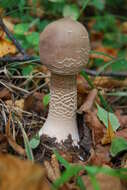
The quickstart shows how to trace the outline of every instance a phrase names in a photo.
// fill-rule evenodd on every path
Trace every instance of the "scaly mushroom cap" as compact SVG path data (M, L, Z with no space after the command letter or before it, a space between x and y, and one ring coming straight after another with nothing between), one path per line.
M73 20L70 18L63 18L48 25L42 33L41 32L40 39L40 57L43 64L47 66L50 71L57 74L66 75L72 75L77 73L78 72L87 64L89 56L89 52L90 48L88 34L84 26L78 22Z

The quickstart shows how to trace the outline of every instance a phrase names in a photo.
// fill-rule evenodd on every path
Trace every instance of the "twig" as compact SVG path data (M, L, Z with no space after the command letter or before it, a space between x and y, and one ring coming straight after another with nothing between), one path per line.
M114 77L127 77L127 72L104 72L98 73L97 71L88 69L83 70L89 75L94 76L101 76Z
M9 91L14 92L15 90L20 91L24 93L29 94L30 92L24 89L9 83L5 82L4 83L1 79L0 82L0 84L6 87Z
M9 62L9 63L14 62L19 62L32 61L33 63L34 59L36 63L41 64L42 64L39 59L37 61L37 58L32 56L26 56L28 57L21 56L19 57L8 57L0 58L0 62L6 63ZM97 71L89 69L85 69L84 71L89 75L92 76L100 76L115 77L127 77L127 72L104 72L98 73Z
M23 62L33 60L33 58L27 55L23 56L19 56L13 57L8 57L8 56L0 58L0 62L3 63L5 63L10 62L8 63L17 62Z
M24 50L21 46L21 45L14 37L8 29L4 23L1 17L0 18L0 25L1 27L8 37L14 44L19 51L20 52L25 56L27 57L27 56Z

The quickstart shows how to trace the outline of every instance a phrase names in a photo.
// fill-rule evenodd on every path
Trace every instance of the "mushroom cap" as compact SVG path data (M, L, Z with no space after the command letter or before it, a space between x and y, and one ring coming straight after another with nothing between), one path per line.
M77 73L86 65L88 61L90 48L89 41L88 33L84 26L80 23L71 19L72 18L62 18L48 25L41 34L40 37L40 45L39 43L40 49L40 58L44 65L46 65L50 71L57 74L66 75L72 75Z

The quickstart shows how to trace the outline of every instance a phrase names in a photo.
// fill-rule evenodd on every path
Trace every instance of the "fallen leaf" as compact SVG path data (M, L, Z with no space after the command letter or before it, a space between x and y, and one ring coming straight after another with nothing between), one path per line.
M6 129L6 135L9 145L19 154L25 156L25 154L26 154L24 149L19 145L17 144L12 135L10 131L11 119L11 112L10 112L8 121L6 127L5 131Z
M121 28L122 32L126 34L127 32L127 21L125 21L121 24Z
M24 106L24 99L20 99L15 101L15 106L23 110Z
M24 107L24 99L18 99L20 100L16 100L14 103L12 100L7 100L6 103L7 105L12 107L13 106L16 108L22 109L23 111Z
M85 101L81 107L79 108L78 113L86 112L90 110L91 110L93 105L98 92L97 89L94 89L90 91Z
M51 158L51 163L55 173L56 179L60 177L61 174L58 161L55 154L53 154Z
M108 47L101 46L97 47L93 50L99 53L109 54L107 55L111 56L115 58L116 56L117 58L117 50L114 49L109 47ZM108 56L95 53L91 53L93 54L90 54L90 58L93 59L98 59L96 58L102 59L106 62L110 61L112 58L108 57Z
M101 190L114 190L114 186L115 188L115 190L122 190L122 185L119 178L110 176L100 173L96 175L96 179L99 185ZM89 176L83 176L82 178L83 180L87 190L94 190L94 189L93 187Z
M45 171L44 168L36 164L34 164L30 161L27 161L21 160L16 157L10 155L0 154L0 182L0 189L5 190L50 190L50 187L46 179Z
M114 88L123 87L127 86L127 79L121 80L115 79L109 78L111 77L106 77L98 76L98 78L97 76L93 82L95 87L100 87L109 89L110 87L110 89Z
M17 51L15 46L9 41L5 39L0 39L1 40L0 45L0 57L2 57L9 54L15 54L16 52Z
M9 90L6 88L2 88L0 91L0 99L5 100L7 100L11 98L11 94Z
M91 154L87 162L87 164L99 166L101 166L105 164L110 166L111 164L110 160L111 160L109 152L109 148L111 147L107 146L103 146L99 144L93 149L95 150L91 149Z
M12 22L11 17L4 17L3 20L4 24L6 25L9 30L9 31L14 32L14 24Z
M123 168L126 168L127 170L127 153L123 156L122 161L121 167ZM127 190L127 179L125 180L126 179L121 179L121 182L124 188L123 190Z
M126 139L127 141L127 128L120 130L116 132L116 136L118 137L122 137Z
M80 75L78 75L77 78L77 90L79 94L86 94L90 91L88 90L90 89L88 84L84 77Z
M116 110L116 112L115 113L119 121L121 129L122 128L123 128L127 127L127 115L122 115L121 110Z
M52 182L54 182L56 179L55 173L52 167L50 162L48 161L44 161L44 164L46 171L48 179Z
M6 153L7 152L7 148L8 144L7 139L5 135L0 133L0 153Z
M34 94L27 97L24 102L24 110L28 111L32 111L33 112L34 111L38 113L43 113L44 109L43 99L45 94L43 93L36 92L35 94L34 92Z
M101 123L97 117L96 112L94 111L90 111L86 113L84 119L85 117L85 122L88 127L92 130L92 140L94 145L95 145L101 142L101 140L104 135L104 127Z
M55 180L59 178L61 174L58 161L56 158L57 157L53 154L51 158L51 159L50 163L49 161L45 161L44 164L47 174L48 177L50 181L54 182Z

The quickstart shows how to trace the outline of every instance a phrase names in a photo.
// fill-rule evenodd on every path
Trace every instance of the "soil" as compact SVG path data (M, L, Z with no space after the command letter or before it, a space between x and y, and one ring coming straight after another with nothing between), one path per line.
M35 161L37 162L41 162L41 163L45 160L50 160L52 153L53 155L53 150L55 149L63 154L69 153L69 154L72 158L72 162L75 163L79 161L79 160L84 161L85 161L89 158L90 154L90 150L92 146L92 140L91 133L90 129L86 126L83 120L83 115L79 115L78 113L77 118L78 128L80 137L79 146L74 146L73 143L71 136L68 136L68 139L63 142L61 142L61 144L56 143L56 139L55 138L51 138L45 135L42 135L40 145L34 151Z

